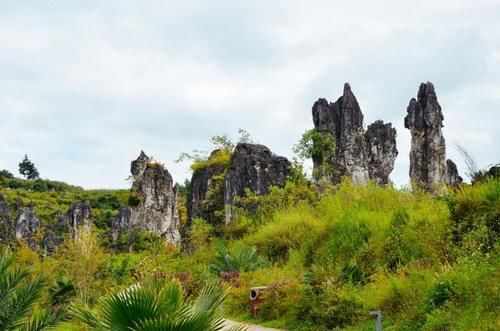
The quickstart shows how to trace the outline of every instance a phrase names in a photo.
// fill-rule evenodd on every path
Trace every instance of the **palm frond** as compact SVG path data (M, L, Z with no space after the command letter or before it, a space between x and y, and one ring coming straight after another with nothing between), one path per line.
M31 318L27 325L23 326L20 330L25 331L40 331L56 326L60 322L66 318L68 310L68 305L64 305L53 311L50 311L46 309L43 310L34 314Z

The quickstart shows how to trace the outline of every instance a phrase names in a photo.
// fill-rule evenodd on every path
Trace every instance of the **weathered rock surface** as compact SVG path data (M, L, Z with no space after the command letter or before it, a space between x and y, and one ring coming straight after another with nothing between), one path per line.
M230 169L225 177L224 184L225 217L226 223L230 222L233 216L233 207L235 198L244 196L246 187L257 194L266 194L270 186L282 186L285 182L287 176L291 167L291 163L284 157L273 155L271 151L266 146L256 144L240 143L235 148L232 156Z
M443 121L444 119L441 107L438 101L433 84L430 82L420 84L417 99L412 98L407 109L407 115L405 118L405 127L411 131L410 169L410 179L420 188L430 191L436 191L436 184L456 184L459 180L458 172L453 162L447 164L445 140L442 133ZM451 173L447 174L448 168Z
M174 187L172 177L166 168L161 164L148 157L142 150L140 156L136 160L131 163L131 171L133 178L132 190L138 194L140 198L140 202L137 207L131 208L130 218L128 223L128 227L143 231L147 231L156 233L166 240L167 243L176 244L180 242L179 223L179 218L177 208L178 193ZM121 221L125 222L125 218Z
M7 244L13 242L15 238L15 226L13 221L11 215L10 209L7 202L1 193L0 196L0 244Z
M369 125L365 134L365 138L368 149L367 161L369 177L370 179L374 179L377 184L384 185L389 184L389 176L394 168L394 164L398 153L396 145L396 129L392 127L391 123L384 124L384 121L379 120Z
M463 178L459 175L458 170L456 165L452 160L448 159L446 162L446 168L447 166L445 182L448 185L454 186L458 185L463 182Z
M27 239L29 242L40 227L40 222L35 210L35 206L31 203L23 207L22 204L18 205L18 212L16 220L16 239Z
M60 212L56 212L54 216L56 220L54 224L46 224L44 234L42 241L42 245L46 253L46 254L50 254L54 252L55 248L63 243L64 239L63 238L63 234L68 232L69 228L67 217Z
M335 156L329 160L323 160L313 159L315 169L319 167L326 161L331 167L331 179L333 183L339 183L345 175L350 177L354 184L366 183L370 179L374 179L377 183L384 184L388 183L390 174L393 169L397 152L395 140L396 132L391 123L384 124L382 121L378 121L369 126L366 134L363 127L363 114L349 84L345 83L343 94L335 103L330 103L325 99L320 99L313 104L312 112L314 125L316 130L329 133L336 139Z
M130 230L130 221L132 212L131 208L127 206L124 206L120 208L118 215L115 216L112 221L111 228L111 233L112 239L115 243L118 239L120 234L126 231Z
M226 166L222 164L212 164L200 169L197 169L193 172L190 189L188 194L187 203L188 222L186 228L190 227L193 218L201 218L210 223L215 223L215 212L224 209L224 196L223 187L217 187L224 185L224 173L226 170ZM221 151L219 150L214 150L210 157ZM207 195L217 195L208 197L210 196Z
M92 225L92 211L91 206L89 201L79 201L74 203L73 203L67 212L66 218L66 222L71 232L74 239L78 239L78 230L80 226L91 227Z

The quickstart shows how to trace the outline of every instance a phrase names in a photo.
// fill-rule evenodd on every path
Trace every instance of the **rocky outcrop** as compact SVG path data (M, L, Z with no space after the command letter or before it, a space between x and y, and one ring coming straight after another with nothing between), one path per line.
M454 186L461 184L463 182L463 178L459 175L458 170L456 165L452 160L448 159L446 162L446 173L445 182L447 185Z
M73 203L70 207L67 212L66 218L66 222L71 232L74 239L78 239L78 234L79 228L83 226L88 228L92 226L92 211L91 206L89 201L80 201Z
M398 153L396 145L396 129L392 127L391 123L384 124L384 121L379 120L369 125L365 134L365 140L368 148L367 155L367 161L369 178L374 180L377 184L384 185L389 184L389 176L394 168L394 164Z
M136 160L131 163L131 171L133 179L132 191L138 194L140 202L137 206L131 209L130 218L128 222L128 227L143 231L147 231L156 233L166 240L167 243L176 244L180 242L179 223L179 218L177 208L177 202L178 196L177 191L174 187L172 177L166 168L161 164L156 162L142 151L140 155ZM121 219L121 223L126 224L125 219Z
M312 112L315 129L321 132L326 132L332 135L336 140L335 155L329 160L312 159L316 170L325 162L329 163L331 170L331 179L333 183L339 183L344 176L349 176L354 183L366 183L370 178L380 184L387 184L389 180L389 174L393 171L395 159L398 153L396 146L396 132L391 123L384 124L381 120L369 125L366 134L363 127L363 114L349 84L345 83L343 94L335 103L330 103L325 99L320 99L313 104Z
M116 242L118 239L120 234L126 231L130 230L130 221L132 212L131 208L127 206L124 206L120 208L119 213L115 216L113 218L111 226L111 234L113 242Z
M10 209L7 202L0 192L0 244L8 244L14 241L15 237L15 226L13 221L11 215Z
M42 241L42 245L44 250L46 254L52 254L57 246L61 245L64 241L63 235L68 232L69 228L68 221L67 217L60 212L57 212L53 215L56 221L51 224L46 224L44 234Z
M409 129L412 137L411 141L410 160L410 179L420 188L429 191L436 191L438 184L449 184L454 185L462 181L455 166L451 160L446 161L446 146L442 131L444 117L433 85L430 81L426 83L421 83L416 99L412 98L407 109L407 115L405 118L405 128Z
M266 194L270 186L282 186L285 182L286 178L290 171L291 163L284 157L273 155L271 151L265 146L256 144L240 143L235 148L230 163L230 169L225 177L224 184L224 191L225 213L226 223L230 222L233 216L234 212L233 208L236 197L242 197L245 193L245 189L249 189L257 194Z
M23 207L21 202L17 207L18 209L18 213L16 219L16 239L26 239L30 247L36 246L33 240L33 237L40 227L40 222L35 210L35 206L31 203Z
M198 169L194 170L191 180L190 188L187 199L187 211L188 221L185 228L190 227L193 218L201 218L212 224L217 223L217 211L224 209L224 177L227 166L226 164L214 163ZM216 157L217 153L221 153L221 150L214 150L208 159Z

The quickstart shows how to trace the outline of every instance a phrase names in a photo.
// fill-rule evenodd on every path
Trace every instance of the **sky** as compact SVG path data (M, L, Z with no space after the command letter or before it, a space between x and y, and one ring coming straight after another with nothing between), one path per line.
M176 183L190 177L189 163L174 163L181 152L210 148L209 137L225 133L236 139L239 127L248 131L256 142L264 144L277 154L292 157L292 149L304 131L313 127L311 107L320 96L334 102L342 93L343 83L349 82L364 114L365 127L379 118L396 126L399 155L391 178L398 185L408 184L410 134L403 124L409 100L416 96L420 82L433 81L444 116L444 131L448 157L454 160L462 174L467 170L455 144L460 144L475 156L480 168L500 161L500 0L367 1L225 0L140 1L0 0L0 168L16 173L25 153L35 163L43 178L63 181L87 188L127 188L131 162L143 150L166 165Z

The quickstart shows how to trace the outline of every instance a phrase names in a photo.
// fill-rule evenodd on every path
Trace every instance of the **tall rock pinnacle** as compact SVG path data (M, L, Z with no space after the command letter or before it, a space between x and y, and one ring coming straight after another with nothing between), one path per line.
M370 125L366 134L363 125L364 117L357 100L349 84L345 83L342 96L335 103L330 103L325 99L318 99L313 106L312 112L314 125L316 130L329 133L336 139L335 155L332 159L326 160L330 165L332 169L331 181L338 184L344 176L350 177L354 183L366 183L370 178L381 184L387 184L389 180L389 175L393 168L395 159L398 153L396 147L396 132L391 123L384 124L381 120ZM314 167L320 167L324 160L313 159Z
M112 236L115 241L120 231L131 230L152 232L161 236L167 243L176 244L180 243L179 220L177 205L178 194L173 184L173 178L168 171L162 164L158 163L141 151L140 156L135 160L131 162L131 171L133 179L132 189L139 197L138 205L130 208L126 207L122 208L119 214L114 220L112 226Z
M437 184L443 184L455 185L461 182L455 164L450 160L446 161L446 146L442 131L444 117L433 85L430 81L420 85L416 99L412 98L407 109L407 115L405 118L405 128L409 129L412 137L411 141L410 160L410 179L420 188L431 191L435 191Z

